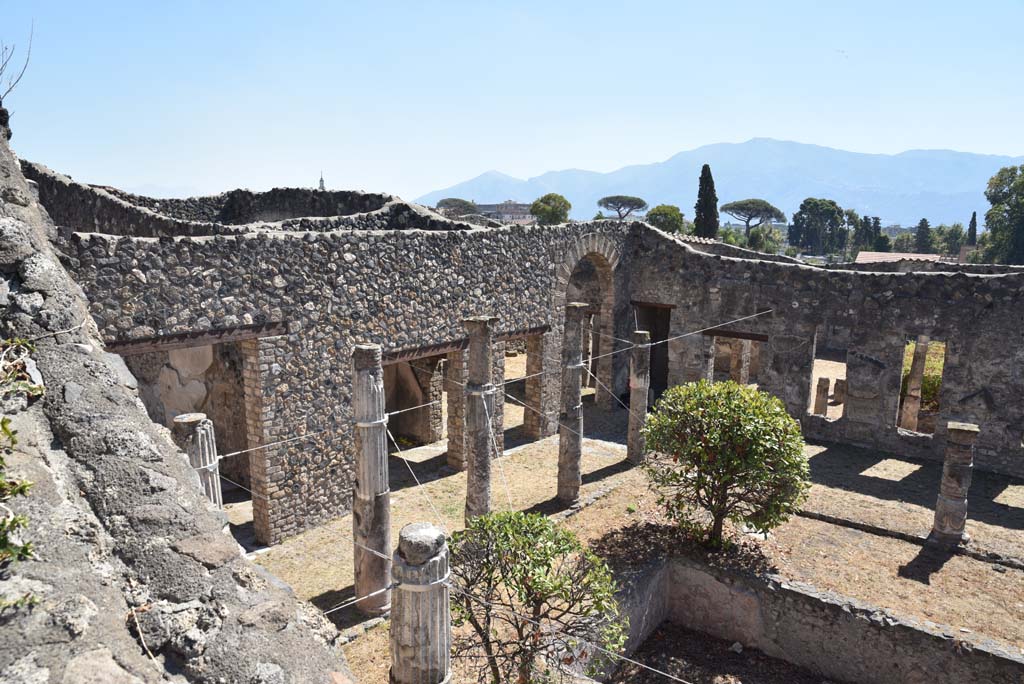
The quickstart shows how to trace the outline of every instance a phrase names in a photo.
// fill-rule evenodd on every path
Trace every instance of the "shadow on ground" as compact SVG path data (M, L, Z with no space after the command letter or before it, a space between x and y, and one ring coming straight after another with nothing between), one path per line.
M855 492L874 498L905 502L931 509L935 504L942 472L942 463L908 458L876 451L841 445L830 445L810 459L810 472L813 483L837 489ZM1024 482L1005 475L975 470L969 494L969 518L995 526L1024 531L1024 508L1011 506L994 501L1009 485L1020 485ZM898 481L863 474L868 469L886 459L896 459L920 467Z

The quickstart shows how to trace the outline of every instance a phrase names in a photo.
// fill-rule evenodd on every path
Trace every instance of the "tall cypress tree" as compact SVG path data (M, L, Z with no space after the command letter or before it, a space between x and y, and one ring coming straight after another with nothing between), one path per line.
M932 237L932 233L930 225L926 218L922 218L917 227L915 234L915 249L917 253L925 254L933 252Z
M976 211L972 212L972 216L970 220L967 236L967 240L966 244L969 246L975 246L977 243L977 220Z
M696 236L713 238L717 236L719 228L718 200L709 164L704 164L700 175L698 197L695 206L695 218L694 223Z

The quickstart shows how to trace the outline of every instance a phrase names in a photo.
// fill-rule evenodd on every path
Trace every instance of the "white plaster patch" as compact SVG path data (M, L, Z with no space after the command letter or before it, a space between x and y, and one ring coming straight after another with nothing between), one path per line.
M213 352L212 345L174 350L169 352L169 363L180 375L183 380L202 377L203 373L211 366L213 359Z

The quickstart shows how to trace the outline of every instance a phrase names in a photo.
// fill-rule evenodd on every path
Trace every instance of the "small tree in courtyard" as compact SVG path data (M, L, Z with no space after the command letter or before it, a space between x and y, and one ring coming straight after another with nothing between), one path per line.
M619 220L623 220L635 211L645 211L649 205L640 197L615 195L601 198L597 203L600 208L615 211Z
M464 659L476 673L478 682L528 684L574 679L569 673L598 654L594 646L614 652L623 647L627 620L620 616L614 596L616 588L609 568L571 533L543 515L503 511L474 518L467 529L453 533L451 545L452 585L452 610L455 627L469 626L469 630L455 639L455 657Z
M544 225L555 225L561 223L565 223L568 219L568 215L572 205L564 196L556 193L548 193L532 203L530 213L537 218L539 224Z
M767 531L786 521L804 499L809 486L809 468L803 453L803 441L798 422L789 415L779 398L733 382L713 383L702 381L669 388L659 400L644 427L647 449L657 455L644 466L659 494L659 501L671 519L682 527L706 533L709 544L720 545L723 538L723 524L726 519L745 523L760 531ZM710 516L709 526L695 509L700 509Z

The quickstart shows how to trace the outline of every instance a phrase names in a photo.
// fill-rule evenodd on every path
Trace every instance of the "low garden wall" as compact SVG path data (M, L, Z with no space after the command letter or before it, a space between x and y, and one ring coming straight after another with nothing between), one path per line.
M871 684L921 684L944 681L979 682L1006 684L1024 682L1024 657L992 641L962 641L954 629L897 616L872 605L776 576L760 576L736 570L714 567L696 559L680 556L655 560L620 577L619 607L630 620L626 654L632 654L664 620L722 639L737 642L834 680Z

